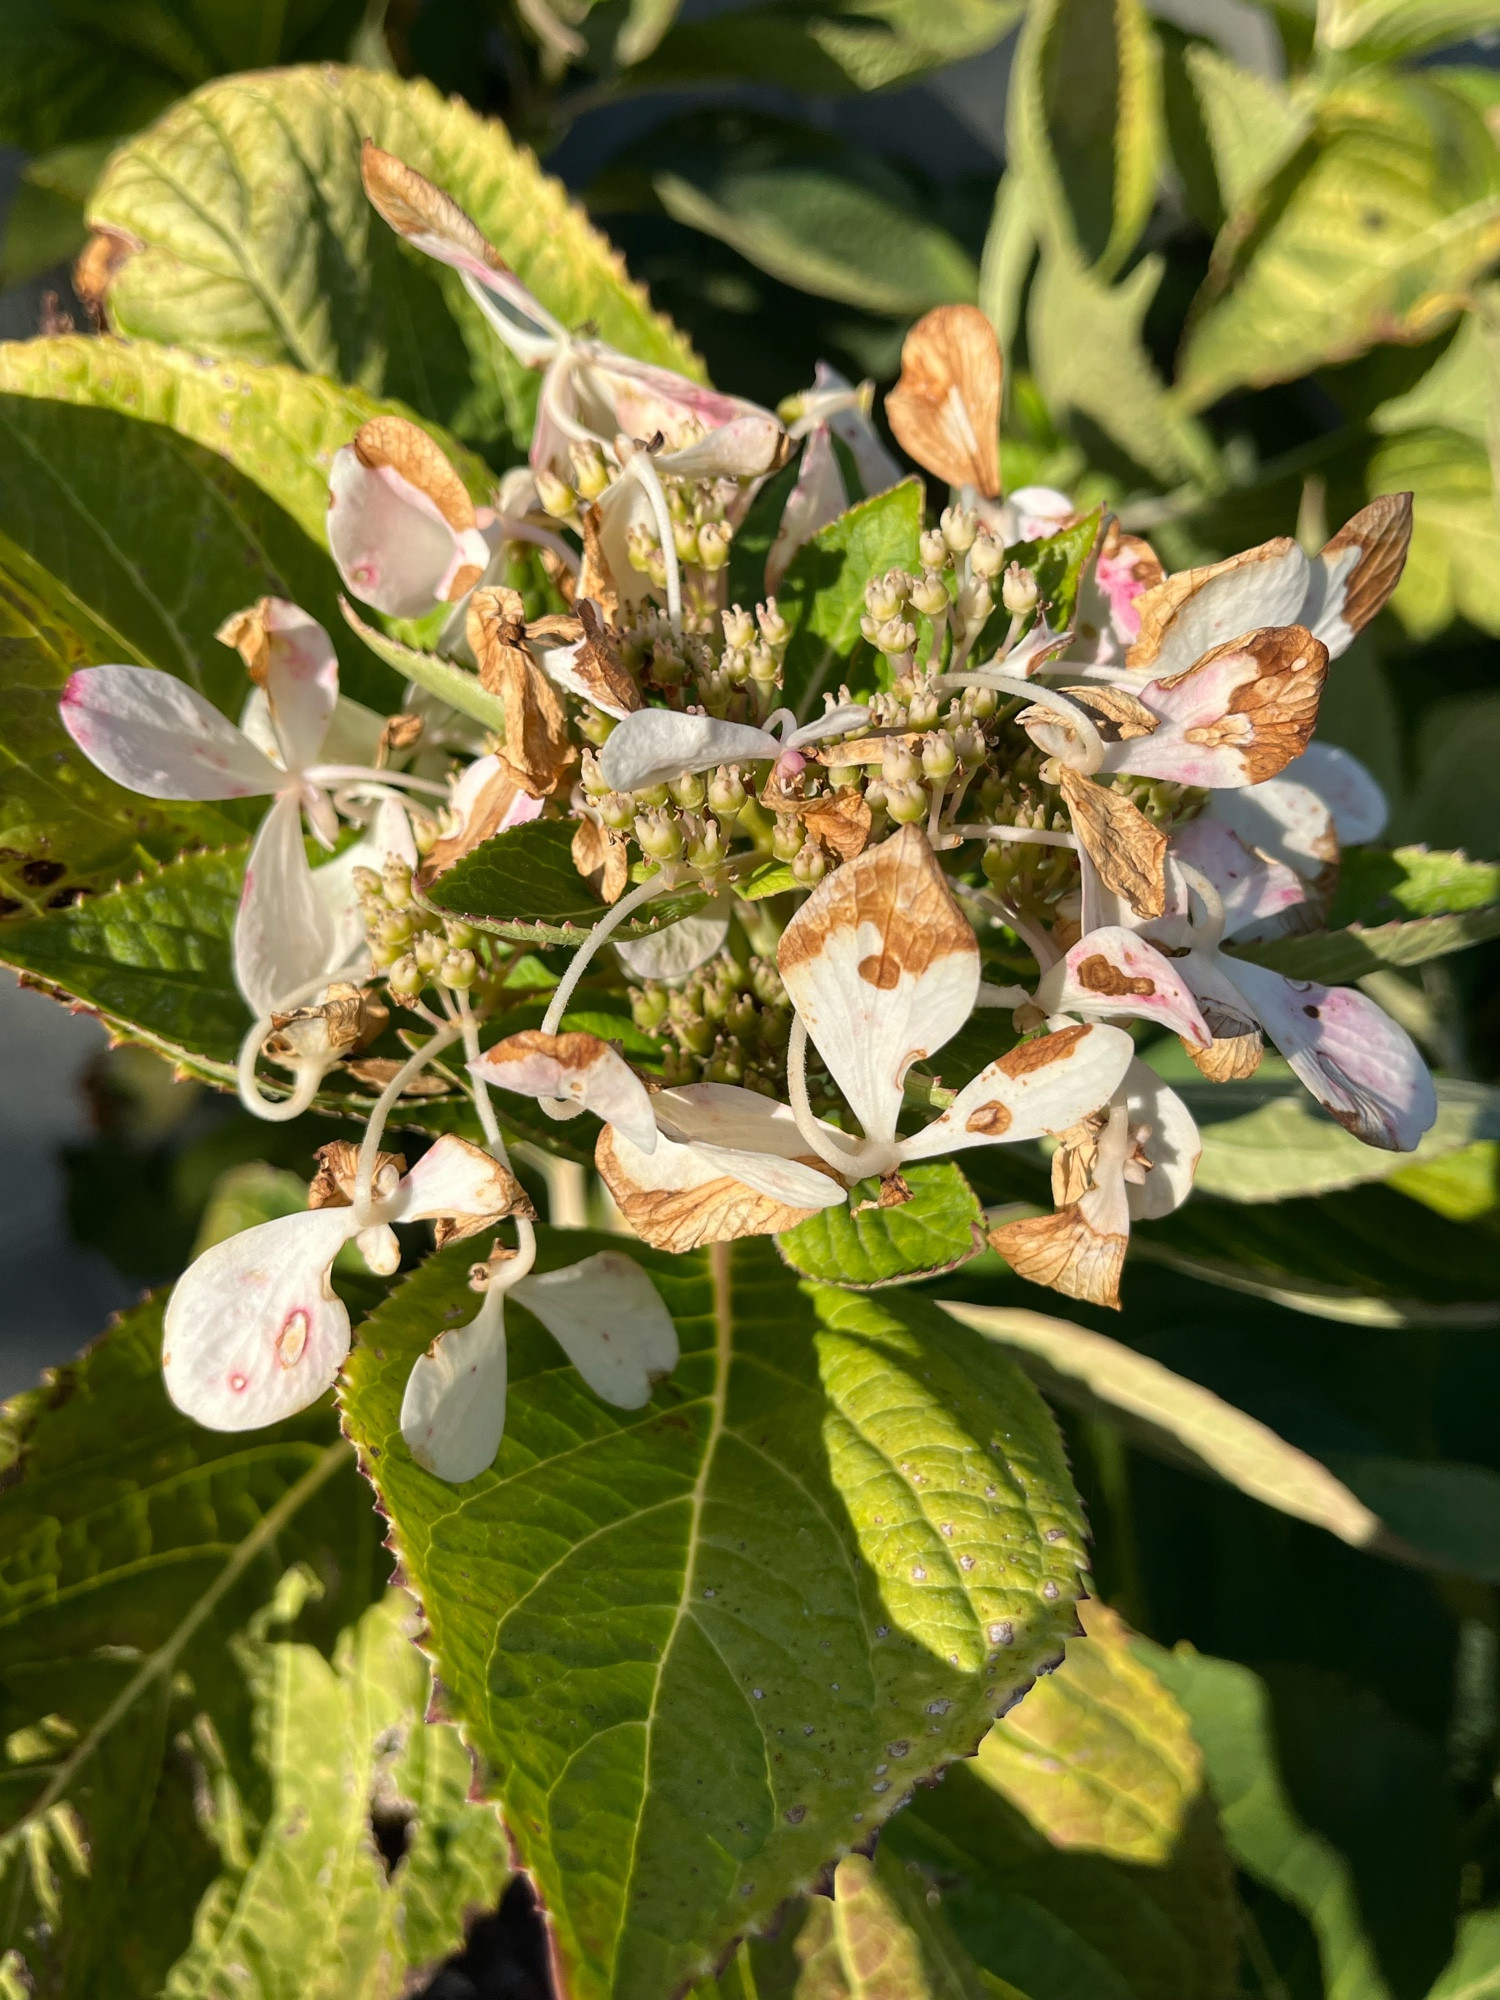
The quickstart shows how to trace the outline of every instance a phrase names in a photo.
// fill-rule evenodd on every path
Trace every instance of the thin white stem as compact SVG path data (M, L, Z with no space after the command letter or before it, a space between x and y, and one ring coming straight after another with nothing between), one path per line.
M1042 973L1046 972L1063 954L1057 950L1045 932L1031 925L1007 899L993 892L986 892L975 899L984 907L999 915L1002 921L1017 934L1032 952Z
M821 1125L812 1111L806 1081L807 1030L800 1016L794 1015L787 1052L788 1099L799 1133L813 1151L845 1178L859 1178L865 1170L860 1163L869 1148L843 1144Z
M947 831L962 840L977 839L1008 841L1013 843L1058 846L1077 850L1079 846L1077 836L1070 831L1038 829L996 824L973 823L950 826Z
M963 674L946 674L939 678L943 687L981 687L1023 698L1034 705L1051 710L1078 735L1083 752L1083 761L1075 766L1084 775L1091 775L1101 767L1104 756L1104 745L1094 721L1082 706L1058 691L1041 686L1032 681L986 669L977 669Z
M1204 912L1203 923L1191 925L1194 950L1214 951L1218 948L1226 927L1226 914L1222 897L1215 885L1196 868L1174 856L1173 862L1192 895L1197 898Z
M391 788L405 788L446 799L451 789L445 782L417 777L410 774L354 765L322 764L308 767L301 775L311 784L353 784L368 785L372 791L378 792Z
M630 461L628 470L637 478L651 505L662 546L665 567L668 617L675 637L682 637L681 579L672 521L663 487L649 451L640 449Z
M572 963L555 990L542 1023L541 1033L556 1035L565 1011L590 961L616 928L641 905L676 885L674 877L665 869L623 896L599 921L575 953Z
M262 1095L256 1072L262 1044L273 1029L275 1015L289 1011L311 998L338 974L328 972L302 984L278 1001L274 1008L257 1018L241 1043L236 1070L237 1089L242 1106L266 1122L289 1122L307 1109L315 1096L325 1070L310 1073L299 1064L293 1071L296 1081L289 1096L282 1100L270 1099Z
M517 1233L517 1256L509 1260L491 1282L488 1294L502 1294L528 1273L534 1264L537 1246L534 1226L527 1217L514 1216ZM470 1069L470 1086L477 1113L491 1154L500 1164L509 1168L509 1154L484 1081L474 1075ZM458 993L458 1012L466 1059L470 1065L478 1061L480 1054L477 1026L466 991Z
M375 1167L385 1126L391 1111L408 1084L435 1057L462 1036L462 1023L451 1023L440 1030L397 1071L380 1095L371 1111L359 1155L353 1206L362 1228L380 1219L373 1211L372 1195Z
M581 556L560 535L515 517L498 515L494 525L502 541L527 543L549 550L561 560L575 577L581 572Z

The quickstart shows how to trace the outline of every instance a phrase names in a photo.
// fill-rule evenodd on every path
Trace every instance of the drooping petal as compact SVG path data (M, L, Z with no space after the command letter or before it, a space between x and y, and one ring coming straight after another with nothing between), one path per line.
M980 1144L1029 1140L1068 1129L1107 1102L1127 1070L1134 1051L1129 1035L1119 1028L1093 1023L1061 1026L1019 1044L966 1086L943 1115L900 1145L902 1160L919 1160Z
M1076 630L1079 647L1086 654L1092 643L1096 659L1121 660L1140 634L1140 601L1165 579L1162 564L1149 544L1141 537L1121 531L1117 520L1110 519L1094 560L1086 572L1080 596Z
M1339 529L1311 564L1307 597L1298 618L1327 646L1331 658L1338 658L1384 605L1399 582L1408 552L1413 524L1412 493L1404 492L1377 497Z
M299 802L294 793L279 796L262 823L248 858L234 930L235 977L241 992L256 1014L270 1013L296 990L339 967L334 963L337 944L349 929L335 917L328 898L317 893L306 855Z
M748 400L720 392L665 369L625 355L601 342L580 343L565 386L573 417L607 444L622 432L633 439L650 439L660 433L668 456L687 451L709 434L743 422L773 426L778 436L771 455L780 450L781 425L768 411ZM682 471L678 476L696 478L753 476L713 471ZM676 470L669 458L658 461L664 471ZM757 471L770 469L768 460Z
M790 1108L757 1092L732 1085L705 1083L656 1092L652 1102L660 1136L712 1153L720 1167L767 1196L819 1206L837 1205L844 1197L842 1189L815 1164ZM821 1132L836 1146L842 1136L824 1121L818 1121Z
M866 498L874 497L898 483L903 475L901 467L885 446L869 417L874 385L868 382L858 391L841 372L821 360L816 363L812 399L827 398L827 406L823 416L832 432L850 451Z
M606 1125L596 1147L596 1166L630 1228L653 1247L678 1252L749 1235L772 1234L793 1227L821 1208L846 1200L845 1189L831 1177L804 1165L796 1176L797 1161L764 1159L751 1169L767 1180L780 1168L791 1192L757 1190L735 1174L730 1163L751 1160L751 1155L707 1145L683 1144L660 1134L651 1153L642 1152L618 1127Z
M971 1013L978 990L980 961L974 934L955 903L923 832L910 825L825 878L788 925L778 944L778 962L788 994L831 1073L873 1143L893 1143L907 1069L948 1042Z
M687 917L648 936L616 945L616 951L629 972L639 980L669 980L684 977L721 951L729 932L730 917L729 898L724 896L701 915Z
M357 1232L353 1209L337 1208L300 1213L263 1223L212 1246L191 1265L175 1287L166 1309L162 1357L166 1387L175 1406L208 1428L222 1432L253 1429L279 1421L310 1405L331 1386L350 1345L350 1318L329 1284L329 1272L339 1248Z
M407 1381L400 1414L401 1434L414 1459L434 1476L456 1485L479 1476L492 1465L503 1435L506 1411L507 1359L502 1292L487 1292L476 1317L465 1325L444 1331L415 1363Z
M253 681L265 691L268 718L273 730L280 763L289 772L299 772L318 759L339 698L338 659L326 630L313 618L289 601L268 597L224 622L215 636L240 652Z
M1105 743L1101 768L1210 788L1240 787L1272 778L1305 749L1315 725L1327 663L1326 649L1300 626L1259 630L1206 654L1182 674L1144 684L1136 690L1143 705L1160 719L1153 733Z
M627 792L651 788L686 773L711 769L722 763L764 761L781 755L781 741L764 730L707 716L645 707L626 717L611 733L599 755L600 776L613 790Z
M76 746L107 776L128 789L153 798L215 800L274 794L285 775L209 702L170 673L123 664L110 664L79 670L71 675L58 702L63 723Z
M1046 975L1037 988L1037 1003L1049 1013L1069 1013L1083 1019L1139 1018L1169 1029L1192 1045L1205 1049L1212 1039L1190 986L1175 964L1141 936L1123 927L1110 927L1086 933Z
M1303 784L1321 800L1332 814L1340 844L1356 845L1379 839L1390 813L1384 792L1366 767L1352 754L1332 744L1314 741L1281 774L1285 782Z
M1149 1166L1144 1183L1127 1182L1126 1194L1132 1220L1150 1220L1169 1214L1182 1205L1190 1192L1203 1148L1196 1123L1179 1095L1164 1083L1148 1065L1137 1058L1131 1062L1125 1081L1126 1104L1130 1128L1151 1127L1143 1147Z
M528 1029L498 1041L469 1067L482 1081L528 1097L566 1100L617 1127L648 1154L655 1146L657 1131L650 1094L622 1057L606 1041L582 1031L551 1035Z
M1378 1006L1359 991L1294 980L1248 962L1221 955L1219 965L1308 1089L1346 1129L1368 1144L1392 1151L1412 1151L1436 1118L1437 1104L1432 1077L1410 1036Z
M672 1373L680 1354L676 1327L654 1284L636 1262L618 1252L605 1251L550 1273L530 1275L513 1287L511 1296L544 1324L592 1391L614 1407L636 1409L649 1402L654 1381Z
M1217 891L1223 903L1225 937L1260 937L1281 934L1287 913L1304 908L1308 899L1307 883L1291 868L1250 851L1228 825L1202 815L1174 831L1170 846L1171 857L1199 872ZM1184 918L1188 913L1186 882L1168 865L1173 894L1172 914Z
M442 1219L460 1225L443 1233L443 1242L457 1240L509 1215L534 1216L533 1207L513 1172L483 1149L453 1134L444 1134L401 1181L390 1219L409 1222L426 1219Z
M1308 560L1298 545L1288 537L1280 537L1218 563L1170 575L1133 602L1139 621L1138 633L1127 654L1133 676L1162 679L1185 673L1210 651L1263 628L1290 626L1299 618L1308 588Z
M829 425L818 425L811 431L805 443L795 485L785 504L778 530L767 557L764 580L766 591L775 593L794 555L823 527L837 518L849 504Z
M708 431L705 435L680 449L659 454L655 461L660 474L687 481L740 480L757 479L776 468L785 447L785 431L779 420L764 411L741 415Z

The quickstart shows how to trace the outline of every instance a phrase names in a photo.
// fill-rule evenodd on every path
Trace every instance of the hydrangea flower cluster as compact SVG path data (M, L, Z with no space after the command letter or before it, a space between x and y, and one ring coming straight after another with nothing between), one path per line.
M628 357L555 321L454 203L401 162L367 144L364 181L376 210L410 245L456 269L502 343L543 375L530 457L482 507L427 432L392 415L365 424L331 467L328 539L349 595L374 612L442 628L397 712L383 718L341 697L330 638L296 606L267 600L227 624L252 683L238 728L172 676L119 664L75 673L61 704L73 741L113 779L156 798L269 798L247 867L235 935L236 976L254 1018L239 1063L243 1102L268 1119L366 1102L363 1139L325 1148L306 1213L261 1224L205 1253L176 1286L167 1319L166 1382L180 1407L221 1430L260 1426L311 1402L335 1380L351 1336L330 1270L347 1243L378 1273L399 1265L394 1225L433 1221L439 1243L483 1236L473 1319L435 1333L407 1388L401 1429L420 1462L455 1482L489 1467L504 1427L506 1297L540 1318L597 1395L634 1408L678 1358L672 1321L648 1276L622 1249L537 1276L533 1209L511 1165L492 1090L560 1121L593 1114L597 1170L629 1231L670 1252L786 1228L855 1199L895 1206L911 1198L904 1168L985 1145L1050 1142L1055 1210L993 1228L989 1240L1018 1273L1073 1297L1115 1306L1131 1220L1165 1215L1188 1196L1201 1146L1188 1108L1136 1051L1142 1033L1177 1035L1207 1079L1252 1075L1268 1040L1339 1123L1378 1148L1412 1149L1435 1117L1434 1087L1410 1038L1360 992L1283 978L1233 948L1321 925L1344 844L1379 834L1384 800L1354 759L1311 741L1326 671L1394 589L1410 535L1410 496L1377 499L1315 555L1282 538L1206 567L1168 575L1148 542L1042 488L1002 496L998 448L1001 355L977 310L943 307L914 326L884 412L898 444L951 496L905 566L866 580L862 694L788 681L792 624L775 596L802 546L849 506L903 477L872 421L872 394L826 369L777 415ZM573 863L602 908L559 978L494 931L437 907L433 884L478 847L539 818L569 823ZM756 494L801 449L756 604L729 602L728 559ZM450 1129L409 1170L383 1139L427 1095L469 1100L472 1139ZM942 1052L977 1014L992 1053L959 1089L942 1084ZM542 566L553 608L537 612L509 582L518 549ZM613 1041L569 1013L586 994L626 1000ZM695 897L692 912L644 936L632 921L663 894ZM1064 594L1052 581L1063 542L1083 565ZM333 858L310 866L304 828Z

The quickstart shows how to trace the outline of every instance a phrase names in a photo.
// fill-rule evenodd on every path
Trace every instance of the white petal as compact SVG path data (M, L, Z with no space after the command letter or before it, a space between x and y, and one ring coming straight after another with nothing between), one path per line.
M1275 777L1307 741L1314 724L1327 663L1326 650L1301 628L1261 628L1202 660L1177 678L1158 678L1135 688L1140 701L1160 719L1154 733L1105 744L1101 768L1107 772L1124 772L1213 789L1241 787Z
M657 1128L648 1091L618 1052L600 1038L584 1032L567 1032L554 1036L538 1031L523 1031L497 1042L469 1067L485 1083L526 1096L567 1101L620 1129L647 1153L655 1146Z
M626 717L611 733L599 755L601 777L614 790L628 792L650 788L686 773L707 770L726 763L750 763L778 758L783 748L779 740L764 730L707 716L646 707Z
M1378 839L1390 815L1385 795L1373 776L1354 755L1334 745L1313 741L1301 756L1287 765L1282 775L1284 781L1302 784L1320 798L1332 814L1339 841L1349 846Z
M823 527L837 518L848 507L848 498L828 425L818 425L811 431L804 447L796 482L787 499L765 566L765 588L771 593L777 589L794 555Z
M831 1073L872 1143L893 1142L906 1070L950 1041L972 1011L979 985L979 954L972 930L957 908L924 834L909 826L826 877L787 926L778 945L778 961L788 993Z
M1308 590L1309 561L1297 543L1282 537L1227 562L1187 574L1202 579L1170 617L1163 630L1160 645L1143 660L1133 648L1132 665L1158 679L1184 673L1212 649L1262 628L1288 626L1297 621ZM1171 578L1157 589L1169 590L1180 580Z
M617 945L615 950L629 972L637 979L667 980L684 977L721 951L728 934L730 919L726 898L719 898L709 912L684 919L649 936Z
M676 1327L653 1282L630 1257L606 1250L565 1268L521 1280L511 1291L515 1301L534 1314L554 1337L591 1390L612 1406L631 1409L649 1402L654 1379L670 1374L680 1358Z
M979 1144L1022 1141L1064 1131L1107 1103L1129 1067L1134 1047L1128 1033L1111 1025L1061 1026L1016 1047L962 1090L948 1111L916 1135L899 1143L903 1160L920 1160Z
M306 855L299 802L293 793L279 797L262 823L248 858L234 932L235 976L241 992L257 1014L269 1013L293 992L321 975L336 970L335 953L339 929L327 903L316 891Z
M1220 955L1217 962L1305 1085L1344 1127L1367 1144L1394 1151L1412 1151L1435 1120L1438 1108L1432 1079L1412 1039L1372 1001L1359 991L1288 979L1268 969Z
M154 669L112 663L73 673L60 696L60 716L73 741L99 769L121 786L153 798L212 800L257 796L277 791L284 775L217 709L175 676Z
M1339 846L1332 813L1316 792L1284 774L1251 786L1212 791L1205 817L1231 828L1246 846L1299 874L1306 881L1315 882L1338 862Z
M514 1182L511 1175L479 1147L452 1134L443 1134L401 1181L394 1219L405 1221L464 1216L499 1216L509 1209Z
M488 1293L474 1321L443 1333L414 1364L405 1389L400 1415L401 1434L417 1463L447 1483L459 1484L476 1477L492 1466L505 1428L507 1366L502 1293Z
M1182 1099L1139 1058L1132 1060L1124 1083L1130 1126L1150 1125L1151 1131L1143 1147L1151 1164L1144 1184L1127 1184L1129 1211L1134 1220L1149 1220L1171 1213L1188 1198L1203 1148L1198 1128Z
M1307 883L1294 869L1252 852L1232 829L1217 819L1201 816L1176 830L1171 836L1167 876L1172 902L1169 914L1187 915L1188 905L1186 883L1172 863L1183 862L1203 875L1218 892L1224 905L1225 937L1259 937L1279 934L1285 927L1281 919L1307 902Z
M826 416L829 427L850 452L867 499L874 497L899 483L904 471L883 443L865 410L858 401L835 401ZM820 392L843 391L853 395L853 385L837 370L820 360L815 367L814 397Z
M819 1189L806 1162L811 1151L789 1107L760 1093L731 1085L708 1083L662 1090L651 1101L661 1136L712 1154L721 1162L719 1171L731 1172L758 1190L815 1206L834 1205L844 1197L837 1184L818 1174L825 1187ZM773 1186L763 1178L770 1159L797 1164L798 1172L788 1181L778 1173ZM821 1119L818 1126L836 1148L844 1136ZM800 1192L794 1197L783 1195L784 1188L794 1185ZM721 1164L731 1157L741 1164L737 1169Z
M338 700L339 677L337 656L327 633L319 623L294 604L280 599L267 599L261 608L268 640L265 664L265 691L284 766L289 771L298 771L317 761Z
M1212 1039L1192 991L1175 964L1142 937L1123 927L1111 927L1086 933L1039 984L1036 1002L1048 1012L1070 1013L1082 1019L1140 1018L1171 1030L1202 1050L1208 1048Z
M785 748L793 749L845 734L853 730L865 728L871 716L867 705L860 703L844 703L831 708L822 715L793 730L785 741Z
M330 549L347 589L362 601L392 616L419 617L445 599L447 587L461 562L460 539L431 498L389 466L368 467L350 445L336 452L330 474L328 533ZM489 554L487 547L467 558L484 568Z
M707 432L705 436L676 451L657 454L656 463L661 474L684 480L746 479L759 477L775 465L785 433L778 419L764 412L738 417Z
M281 1420L312 1404L333 1382L350 1345L350 1318L328 1283L330 1267L341 1245L358 1231L352 1209L330 1208L277 1218L224 1240L196 1259L174 1288L165 1315L162 1368L172 1403L206 1427L223 1432L253 1429Z

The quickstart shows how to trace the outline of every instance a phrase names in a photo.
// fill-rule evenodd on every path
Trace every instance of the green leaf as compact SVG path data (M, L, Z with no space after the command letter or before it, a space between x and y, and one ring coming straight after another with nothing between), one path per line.
M1500 1911L1481 1911L1468 1914L1460 1924L1458 1942L1452 1960L1428 1996L1428 2000L1494 2000L1500 1993Z
M0 392L113 411L172 431L226 460L286 511L312 541L325 548L329 471L335 450L348 443L360 425L379 414L412 415L403 405L289 366L207 358L182 347L72 335L0 344ZM494 482L486 464L431 422L426 426L458 469L476 502L488 502ZM144 439L143 433L126 431L122 437Z
M1386 966L1413 966L1459 951L1500 934L1500 904L1465 912L1368 927L1361 925L1235 948L1235 955L1269 967L1293 979L1349 984Z
M504 352L455 276L397 242L365 201L359 177L359 144L367 135L439 184L468 210L521 278L568 327L591 322L603 338L641 358L696 375L702 372L691 350L626 276L617 255L502 128L419 80L323 65L232 78L201 88L114 156L91 203L90 222L137 236L145 247L129 257L109 286L111 324L123 333L259 362L282 362L400 400L465 437L520 456L531 429L538 380Z
M811 6L793 3L759 6L675 24L650 58L635 68L631 81L642 87L704 82L719 78L737 83L756 81L781 84L799 92L828 93L885 88L978 53L998 42L1022 12L1021 0L946 0L941 8L921 0L827 0Z
M60 146L24 163L5 220L0 255L0 284L18 284L76 256L86 240L83 205L111 147L109 140L91 140L80 144Z
M345 599L340 606L347 624L375 654L404 679L415 682L442 701L504 737L505 710L501 699L484 688L477 675L434 653L420 651L397 640L368 625Z
M1500 901L1500 862L1470 860L1466 853L1414 845L1387 849L1363 847L1349 849L1341 856L1339 880L1331 915L1333 923L1379 924L1400 917L1428 917L1479 911Z
M1217 455L1204 429L1183 412L1159 380L1145 348L1141 328L1166 266L1159 256L1146 256L1119 285L1112 287L1083 265L1069 245L1053 242L1044 248L1040 272L1032 291L1029 313L1029 351L1043 397L1059 420L1074 409L1093 421L1130 458L1164 482L1194 474L1213 483Z
M1424 719L1418 742L1418 781L1404 819L1423 836L1456 846L1472 844L1480 852L1495 843L1500 781L1500 693L1484 693L1437 702Z
M1183 351L1178 388L1187 408L1201 409L1235 387L1291 380L1324 361L1353 358L1378 340L1419 341L1453 317L1466 291L1500 249L1500 161L1478 110L1433 79L1368 74L1323 98L1316 135L1262 194L1262 210L1230 217Z
M1378 1512L1390 1530L1416 1549L1434 1567L1472 1576L1486 1582L1500 1582L1500 1475L1480 1466L1338 1452L1328 1453L1329 1465L1368 1506Z
M502 937L533 944L577 946L608 912L573 866L570 848L577 824L569 820L535 820L503 832L480 844L439 877L428 892L430 902ZM708 898L702 890L686 883L680 890L664 893L610 933L621 941L646 936L700 909Z
M1294 152L1312 125L1311 112L1274 79L1240 67L1217 49L1199 41L1188 48L1184 59L1202 110L1224 208L1231 213L1241 210Z
M1390 603L1409 632L1418 639L1432 637L1459 615L1486 632L1500 633L1500 536L1489 451L1484 445L1453 430L1430 426L1389 435L1373 453L1367 470L1370 494L1410 490L1414 496L1414 535L1405 570Z
M912 1166L904 1175L913 1199L894 1207L878 1207L880 1181L862 1182L850 1193L849 1204L823 1210L778 1237L778 1247L793 1270L862 1291L943 1274L974 1256L983 1244L983 1209L963 1174L951 1161Z
M267 1641L263 1632L285 1605L274 1604L236 1649L252 1689L254 1741L270 1795L255 1850L245 1850L246 1802L226 1774L217 1774L211 1830L225 1864L200 1906L192 1945L171 1969L169 1991L176 2000L240 1990L262 1996L311 1992L355 2000L373 1992L388 1992L463 1945L466 1916L492 1909L507 1876L505 1833L493 1808L468 1804L471 1764L455 1730L424 1722L432 1677L414 1642L410 1600L393 1591L341 1636L331 1663L311 1644ZM372 1811L387 1803L401 1807L408 1845L389 1873L372 1836Z
M63 2000L156 1993L190 1936L195 1904L218 1870L195 1819L193 1763L173 1746L203 1712L228 1757L242 1768L250 1721L247 1692L226 1643L271 1596L289 1565L304 1563L325 1587L304 1614L299 1635L324 1647L378 1595L384 1568L378 1525L327 1401L284 1424L246 1436L207 1432L169 1406L160 1376L160 1300L128 1313L81 1361L59 1371L0 1413L0 1459L9 1467L0 1507L0 1730L9 1752L0 1774L0 1947L19 1952L39 1993Z
M972 1748L997 1709L1061 1648L1076 1595L1083 1531L1050 1418L1017 1369L909 1293L875 1300L797 1283L762 1242L672 1258L631 1247L674 1313L684 1358L645 1411L618 1412L597 1403L522 1309L512 1308L507 1432L495 1467L457 1495L414 1465L399 1437L399 1407L410 1365L443 1325L472 1312L467 1252L433 1258L366 1326L349 1363L344 1415L376 1479L408 1580L422 1603L439 1672L472 1741L497 1772L508 1829L548 1908L565 1986L577 1999L650 2000L712 1970L736 1935L757 1926L836 1852L875 1831L920 1779ZM559 1266L619 1239L543 1230L543 1266Z
M818 711L819 698L847 677L869 689L875 687L874 668L858 673L852 664L863 643L860 633L866 583L893 567L912 570L919 567L918 544L924 523L924 492L920 481L912 477L881 495L859 503L820 531L792 558L776 600L792 631L785 658L783 688L786 701L803 721Z
M791 159L756 167L748 162L709 163L694 180L663 170L652 181L659 199L672 219L720 240L783 283L875 313L914 315L940 304L974 299L978 277L971 258L947 230L927 218L893 173L856 178L816 162Z
M1493 379L1492 340L1485 317L1495 298L1493 285L1476 286L1476 302L1483 301L1483 309L1466 311L1451 342L1414 385L1378 404L1370 415L1371 428L1384 436L1434 427L1456 431L1485 447L1489 445L1492 425Z
M1392 58L1480 36L1500 24L1500 9L1493 0L1331 0L1319 9L1317 38L1321 47L1339 52L1360 45L1362 54Z
M1079 262L1107 278L1122 268L1151 213L1163 151L1160 57L1148 15L1137 0L1042 0L1029 9L1016 52L1007 120L1007 150L1010 166L1024 178L1039 233L1046 246L1072 251Z
M835 1870L831 1911L831 1935L847 2000L981 2000L987 1994L1015 1992L983 1974L951 1932L939 1909L930 1906L925 1884L884 1849L874 1862L860 1854L846 1856Z

